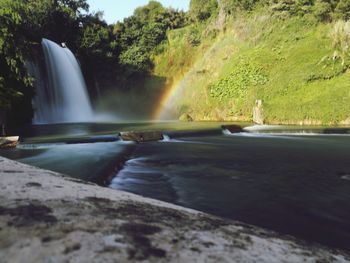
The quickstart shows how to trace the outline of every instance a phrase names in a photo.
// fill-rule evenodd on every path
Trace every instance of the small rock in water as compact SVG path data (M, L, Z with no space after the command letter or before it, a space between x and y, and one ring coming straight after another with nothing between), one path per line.
M141 143L144 142L156 141L163 140L163 136L162 132L155 131L151 131L141 132L132 131L130 132L122 132L120 133L120 137L125 141L133 141Z

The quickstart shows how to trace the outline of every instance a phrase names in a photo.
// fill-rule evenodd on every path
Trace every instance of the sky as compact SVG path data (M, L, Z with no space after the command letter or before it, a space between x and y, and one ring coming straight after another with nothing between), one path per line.
M148 4L149 0L86 0L90 6L90 12L103 11L104 15L103 19L104 18L109 25L118 21L122 21L124 18L132 15L134 10L138 7ZM190 0L156 0L159 2L165 7L171 7L182 10L187 11L188 9Z

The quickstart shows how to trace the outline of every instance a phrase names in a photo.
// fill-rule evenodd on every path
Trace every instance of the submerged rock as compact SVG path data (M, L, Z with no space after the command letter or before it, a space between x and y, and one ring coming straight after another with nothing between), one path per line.
M79 182L56 173L17 163L0 157L0 263L21 262L134 262L138 261L151 262L270 262L350 262L350 256L347 252L333 250L320 246L299 241L293 238L234 221L223 219L193 210L119 191Z
M141 132L132 131L128 132L121 132L119 136L125 141L133 141L141 143L143 142L158 141L163 139L163 135L162 132L154 131L149 131Z

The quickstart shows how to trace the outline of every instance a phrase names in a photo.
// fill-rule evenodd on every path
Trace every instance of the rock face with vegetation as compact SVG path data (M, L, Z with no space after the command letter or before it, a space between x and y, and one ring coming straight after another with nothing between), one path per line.
M278 262L349 262L350 256L344 252L331 250L316 245L312 245L254 227L233 221L222 219L192 210L118 191L101 187L54 173L0 158L1 169L0 174L0 263L21 262L32 263L47 262L191 262L263 262L269 263Z
M350 33L349 20L350 1L286 1L282 0L268 1L228 1L221 1L210 15L201 16L196 8L189 12L197 12L197 18L201 17L184 28L168 32L168 43L164 44L164 52L155 57L155 74L172 79L179 92L170 100L175 117L188 113L196 120L252 120L252 113L256 100L262 100L264 104L264 118L267 123L345 124L350 115L349 72L349 39ZM186 50L191 50L189 56Z
M350 114L349 74L350 0L209 0L191 0L189 12L185 12L163 7L158 1L150 1L147 5L137 8L133 15L113 25L107 25L100 13L86 13L88 6L86 0L42 0L36 1L14 0L0 0L0 110L8 110L8 120L14 120L19 124L30 121L34 79L27 75L25 65L32 57L40 57L40 40L44 37L60 43L65 42L80 60L91 94L99 94L100 101L94 101L95 107L112 108L122 116L149 118L160 108L159 101L171 90L178 91L166 101L167 113L163 117L177 119L181 116L190 116L194 120L252 120L253 108L257 99L264 101L264 122L272 123L349 124Z

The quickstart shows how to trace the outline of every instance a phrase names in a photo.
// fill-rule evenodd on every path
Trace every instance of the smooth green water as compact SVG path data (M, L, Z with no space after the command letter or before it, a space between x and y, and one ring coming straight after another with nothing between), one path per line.
M0 150L0 155L28 164L55 171L75 177L95 182L102 183L109 177L114 176L114 172L137 146L135 143L119 141L117 134L123 131L149 131L154 130L167 132L186 131L193 132L208 131L216 131L221 134L221 126L225 123L219 123L205 122L199 123L165 122L160 123L150 122L137 122L133 123L75 123L43 125L35 125L13 132L20 135L21 144L15 149L3 151ZM91 138L94 140L103 138L114 139L109 142L91 143L74 143L80 140L88 140Z

